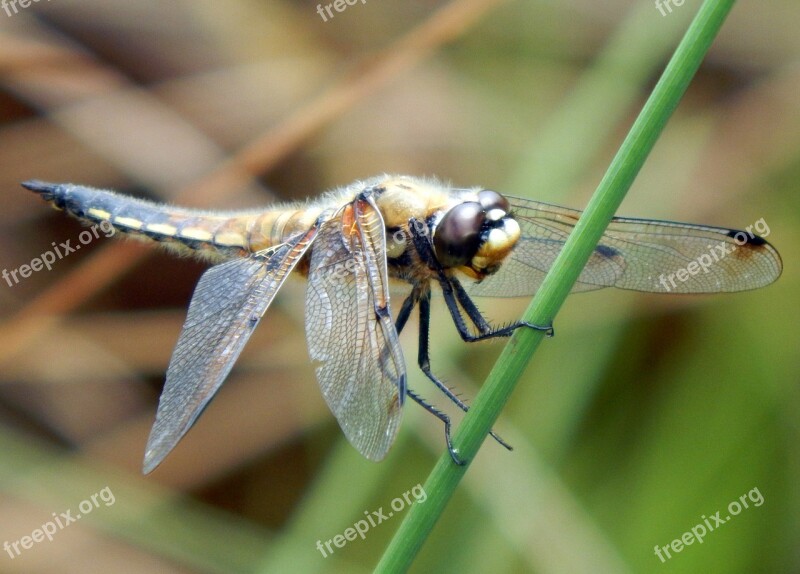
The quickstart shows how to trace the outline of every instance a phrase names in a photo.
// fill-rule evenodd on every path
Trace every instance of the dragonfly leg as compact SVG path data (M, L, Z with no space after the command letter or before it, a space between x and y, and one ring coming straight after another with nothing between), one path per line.
M420 302L420 335L419 340L418 363L421 369L428 379L432 381L447 397L463 411L467 412L469 408L457 395L431 372L428 350L430 314L430 290L415 285L412 292L404 301L399 312L395 325L399 335L409 318L415 304ZM511 446L492 430L490 435L500 444L509 450L513 450ZM413 398L412 392L408 392L409 396Z
M427 378L455 404L464 412L469 411L469 406L462 401L453 391L433 374L430 367L429 350L430 303L430 292L423 296L419 300L420 322L418 352L418 365ZM514 450L511 446L494 431L490 431L490 434L497 442L508 450Z
M427 229L422 222L412 218L409 222L409 231L416 250L423 262L437 274L437 279L441 287L449 312L462 339L466 342L473 342L496 337L508 337L517 329L523 327L531 328L545 332L548 337L552 337L554 333L552 325L542 326L527 322L521 321L497 328L492 327L481 314L477 307L456 278L448 276L444 269L435 256L429 235L416 230ZM462 315L461 309L463 309L470 321L474 324L478 331L477 336L472 333Z
M444 413L433 406L420 396L410 389L407 389L407 394L416 402L426 410L444 422L445 426L445 435L448 451L454 463L459 466L462 466L467 462L460 458L457 450L453 447L451 437L451 422L449 416Z
M467 338L462 333L462 338L466 341L471 342L496 337L510 336L517 328L526 327L545 332L546 337L550 337L554 336L554 330L552 325L542 326L527 322L521 321L517 322L498 328L493 328L485 319L459 281L455 278L446 278L453 288L453 294L470 319L478 329L480 334L476 337L467 331Z
M395 328L398 334L399 335L405 326L416 303L419 297L416 286L410 295L404 300L395 322Z

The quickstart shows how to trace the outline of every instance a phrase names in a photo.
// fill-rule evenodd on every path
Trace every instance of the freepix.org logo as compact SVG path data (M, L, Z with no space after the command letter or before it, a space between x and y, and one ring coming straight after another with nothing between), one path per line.
M680 7L684 4L685 0L655 0L656 7L662 16L666 16L669 12L671 14L673 10L672 5L676 7Z
M47 251L32 259L29 264L24 264L13 270L4 269L0 274L7 284L12 287L20 282L20 278L29 278L33 272L38 272L45 268L49 271L55 262L80 249L81 245L87 245L100 236L100 231L107 238L114 235L115 231L110 221L104 221L99 224L84 230L78 236L79 244L72 244L72 240L68 240L57 245L55 241L51 243L53 249Z
M24 9L28 8L34 3L41 1L39 0L2 0L0 4L7 15L9 17L19 13L18 7ZM48 2L51 0L47 0Z
M721 510L707 517L704 513L701 517L701 521L680 536L663 546L655 545L654 552L661 562L664 563L678 553L682 552L686 547L695 543L702 544L707 535L751 507L760 507L764 502L764 498L759 489L756 487L727 504L727 513L724 517Z
M78 508L79 512L74 514L72 508L60 513L52 513L53 519L43 523L40 527L32 531L30 535L26 535L13 542L5 541L2 549L13 559L21 555L22 551L30 549L36 544L45 541L52 541L55 534L61 530L74 523L101 506L101 502L106 507L112 506L116 500L111 488L107 486L79 503Z
M668 274L661 274L658 281L668 293L677 287L676 279L680 282L685 282L692 276L697 275L701 272L708 273L711 267L722 260L741 246L753 240L756 236L753 232L754 227L759 237L768 237L771 231L764 218L761 218L752 225L746 227L745 231L739 231L733 237L736 247L724 241L716 245L708 245L708 252L702 254L688 263L685 267Z
M327 5L318 4L316 10L324 22L327 22L329 18L332 19L334 18L333 10L340 13L345 11L348 6L356 5L359 1L363 4L366 4L366 0L335 0L334 2L326 4Z
M400 513L414 502L423 503L427 500L427 495L422 485L418 484L392 500L390 504L392 511L384 511L384 507L380 507L377 511L364 511L365 519L358 520L350 527L346 528L342 534L337 534L327 541L317 540L316 545L317 550L326 558L335 552L335 548L343 548L349 541L353 541L360 537L363 541L368 531L393 517L396 513Z

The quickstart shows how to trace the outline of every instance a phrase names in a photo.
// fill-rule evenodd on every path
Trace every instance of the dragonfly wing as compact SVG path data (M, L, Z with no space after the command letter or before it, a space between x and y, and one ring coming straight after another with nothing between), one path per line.
M311 244L316 234L316 227L288 242L265 250L244 259L239 259L211 267L199 280L190 304L187 317L168 367L165 385L160 399L155 422L148 440L144 462L144 472L149 473L162 461L194 423L220 387L280 287Z
M384 457L394 440L399 427L406 388L406 370L397 334L390 315L384 226L379 212L369 200L356 199L322 226L312 252L306 299L306 335L310 358L317 363L316 375L324 397L348 440L368 459L377 461Z
M571 292L587 291L611 286L644 292L703 293L732 292L759 288L775 281L782 271L781 259L776 250L762 238L738 230L664 221L614 217ZM581 215L580 211L518 198L510 198L512 212L522 229L522 235L516 247L499 271L482 282L471 286L470 293L477 296L509 297L531 295L536 291Z

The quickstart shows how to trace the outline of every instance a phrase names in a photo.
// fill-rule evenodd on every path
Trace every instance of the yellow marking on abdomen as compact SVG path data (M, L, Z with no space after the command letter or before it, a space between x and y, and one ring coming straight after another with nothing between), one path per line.
M105 220L109 219L111 215L109 212L99 209L95 208L87 209L87 214L92 217L99 218L97 219Z
M112 222L113 224L132 229L138 230L142 228L143 222L139 220L127 217L116 217Z
M206 230L198 228L185 228L180 230L179 236L183 238L201 241L211 241L213 238L213 234Z
M233 232L223 232L214 236L213 239L214 244L226 247L244 247L245 239L242 234Z
M174 236L178 230L175 226L164 224L155 223L153 224L147 224L146 231L150 232L170 236Z

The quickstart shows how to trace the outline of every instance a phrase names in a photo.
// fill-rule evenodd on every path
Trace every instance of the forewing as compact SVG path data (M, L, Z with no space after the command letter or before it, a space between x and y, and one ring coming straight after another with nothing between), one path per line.
M368 459L377 461L384 457L394 440L400 423L406 385L405 366L396 331L390 316L385 247L385 233L379 212L366 200L357 199L343 209L321 228L312 253L306 299L306 336L311 359L317 363L316 375L324 397L348 440Z
M612 286L624 289L651 292L696 293L732 292L759 288L774 281L781 274L782 264L777 251L763 239L732 229L662 221L614 217L571 292L587 291ZM518 198L508 198L514 215L522 229L522 235L516 247L497 273L469 287L470 294L477 296L509 297L531 295L536 291L581 215L580 211Z
M199 280L190 304L187 317L168 367L165 385L159 403L156 419L148 441L144 462L144 472L149 473L162 461L194 423L224 381L249 338L280 287L313 241L316 232L315 228L289 242L263 251L244 259L239 259L211 267Z

